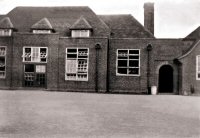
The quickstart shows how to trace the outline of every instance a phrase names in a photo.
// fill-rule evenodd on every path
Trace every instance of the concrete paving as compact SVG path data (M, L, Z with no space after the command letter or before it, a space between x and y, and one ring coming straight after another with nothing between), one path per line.
M106 94L84 93L55 92L39 91L28 91L20 90L14 91L4 90L0 90L0 137L11 138L57 138L80 137L105 138L103 137L112 138L200 138L200 97L190 96L166 95L138 95Z

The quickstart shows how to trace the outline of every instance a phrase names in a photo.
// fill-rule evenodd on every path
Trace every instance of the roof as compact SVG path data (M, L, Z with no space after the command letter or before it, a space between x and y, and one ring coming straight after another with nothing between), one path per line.
M44 18L42 19L36 23L30 28L34 29L53 29L52 25L51 24L47 18Z
M93 36L107 36L109 33L109 29L105 24L105 23L101 21L98 17L89 7L85 6L69 6L65 7L16 7L5 16L11 17L10 18L13 24L18 30L20 32L29 32L31 27L37 22L44 18L47 18L55 31L60 33L61 34L66 35L70 34L70 28L82 15L88 23L93 29Z
M1 19L0 22L0 28L3 29L9 29L14 28L14 27L9 17L5 17Z
M199 39L200 37L200 26L198 27L192 32L187 36L184 38L189 39Z
M198 40L186 53L176 59L180 59L179 60L187 56L200 44L200 40Z
M132 15L128 14L119 14L117 15L99 15L99 16L106 24L111 30L111 33L112 37L132 38L154 38L154 35L144 28L144 26L139 23Z
M92 27L91 26L85 18L81 16L70 28L71 29L92 29Z

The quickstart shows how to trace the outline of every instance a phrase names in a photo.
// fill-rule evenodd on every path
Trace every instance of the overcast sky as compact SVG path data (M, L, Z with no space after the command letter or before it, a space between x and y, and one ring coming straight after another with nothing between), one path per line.
M143 6L144 2L155 2L155 36L161 38L181 38L186 36L200 25L200 0L0 0L0 14L5 14L17 6L88 6L97 14L132 14L139 22L143 24L144 17L143 14Z

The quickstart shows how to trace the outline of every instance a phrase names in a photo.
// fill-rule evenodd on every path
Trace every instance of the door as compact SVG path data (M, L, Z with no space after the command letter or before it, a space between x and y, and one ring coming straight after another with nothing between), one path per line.
M162 93L167 93L171 92L172 94L173 90L173 68L169 65L165 65L161 67L159 71L159 92Z

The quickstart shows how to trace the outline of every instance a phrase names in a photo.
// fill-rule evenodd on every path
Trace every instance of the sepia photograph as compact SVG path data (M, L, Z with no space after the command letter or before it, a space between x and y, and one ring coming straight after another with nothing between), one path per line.
M184 0L0 0L0 126L0 138L200 138L200 0L195 0L188 1Z

